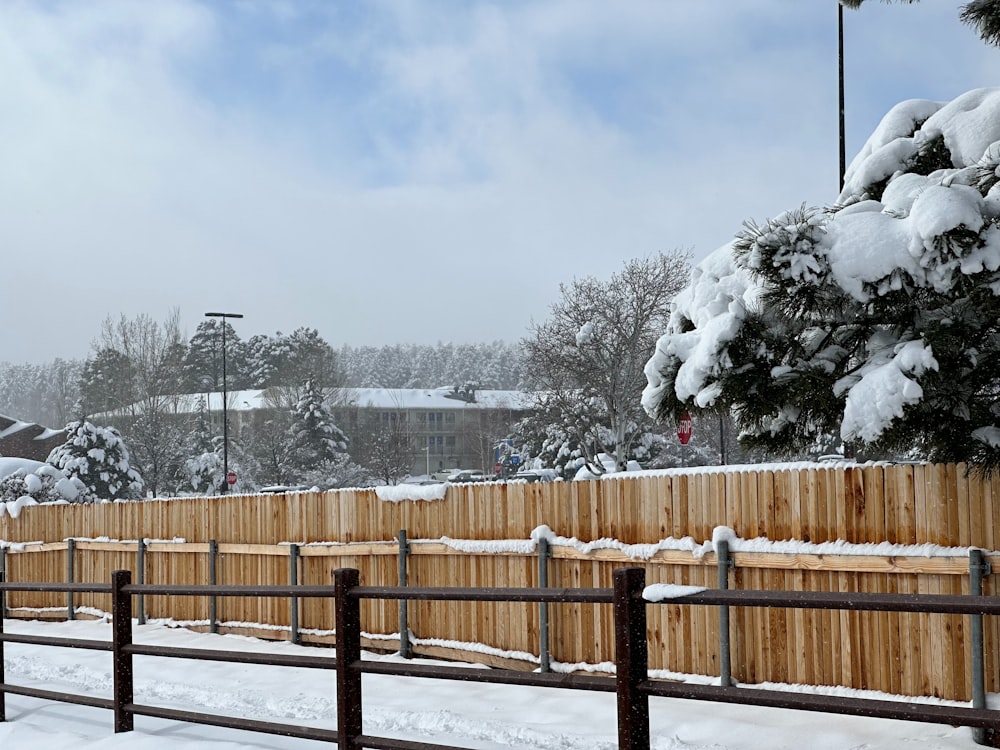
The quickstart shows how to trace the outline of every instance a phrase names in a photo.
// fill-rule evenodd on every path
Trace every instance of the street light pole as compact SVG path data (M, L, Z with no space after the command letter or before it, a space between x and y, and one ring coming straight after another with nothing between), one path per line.
M229 469L228 460L228 415L227 402L228 398L227 389L226 341L227 318L242 319L243 314L216 312L206 312L205 317L217 317L222 319L222 346L223 392L222 396L224 441L223 445L224 475L223 494L228 494L230 486L228 480Z
M839 188L843 192L846 170L846 143L845 120L845 95L844 72L844 46L843 5L838 2L838 52L839 126Z

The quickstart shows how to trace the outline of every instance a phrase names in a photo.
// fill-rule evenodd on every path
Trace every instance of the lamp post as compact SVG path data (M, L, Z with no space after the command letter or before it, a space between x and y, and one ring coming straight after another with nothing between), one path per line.
M222 319L222 342L223 396L222 400L224 441L223 443L224 477L223 494L228 494L230 486L228 480L229 469L228 460L228 442L227 383L226 354L226 327L228 318L243 319L243 314L216 312L207 312L204 317L216 317Z
M842 192L845 183L846 163L845 103L844 68L844 44L843 5L838 2L838 52L839 126L839 187Z

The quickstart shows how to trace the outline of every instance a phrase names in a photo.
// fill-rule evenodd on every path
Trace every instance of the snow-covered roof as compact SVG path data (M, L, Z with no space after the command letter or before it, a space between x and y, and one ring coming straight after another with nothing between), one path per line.
M0 479L6 478L19 470L24 470L26 474L34 473L39 468L46 465L42 462L24 458L12 457L0 457Z
M447 395L455 392L452 387L433 389L342 388L343 401L362 407L385 409L494 409L498 408L525 409L529 407L532 394L519 391L497 390L478 390L474 392L475 399L472 403Z
M19 432L27 428L37 426L31 423L26 422L10 418L11 417L0 417L5 421L9 421L13 423L0 431L0 439L7 437L17 432Z
M522 410L530 408L532 394L520 391L483 389L474 391L475 401L469 402L447 395L456 392L452 386L433 389L347 388L338 389L334 398L336 406L354 405L363 408L386 410L416 410L499 409L503 408ZM228 411L250 411L273 408L276 402L269 397L267 389L227 391L226 397ZM202 399L210 412L222 410L222 392L210 393L182 394L172 397L171 412L179 414L196 412Z

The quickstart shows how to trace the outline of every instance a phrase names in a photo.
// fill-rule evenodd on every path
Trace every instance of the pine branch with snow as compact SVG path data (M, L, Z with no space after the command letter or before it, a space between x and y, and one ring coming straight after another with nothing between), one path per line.
M677 297L668 324L647 367L643 403L650 414L670 422L682 411L730 411L736 416L745 444L775 452L801 451L830 432L886 458L918 448L935 461L968 461L990 471L1000 467L1000 442L991 439L1000 427L1000 198L996 172L1000 151L1000 89L981 89L943 105L924 101L903 102L888 113L848 169L843 192L831 210L799 209L761 224L748 223L732 244L718 250L694 269L689 284Z

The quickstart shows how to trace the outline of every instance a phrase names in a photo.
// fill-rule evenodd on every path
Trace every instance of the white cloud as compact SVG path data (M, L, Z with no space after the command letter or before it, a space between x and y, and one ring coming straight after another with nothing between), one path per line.
M521 337L530 319L543 319L562 282L583 274L609 275L626 258L686 246L700 256L728 240L746 218L761 218L795 206L832 200L836 193L835 13L777 0L599 2L595 0L494 3L206 3L172 2L17 3L0 5L1 244L10 310L47 298L61 307L80 299L72 316L37 317L38 329L5 337L10 360L83 355L106 314L145 312L156 316L179 304L191 330L205 309L220 306L246 313L242 334L315 326L333 345ZM849 81L849 121L857 144L868 134L856 123L897 81L880 81L894 51L880 19L868 30L888 48L865 42L871 64ZM951 24L940 45L962 63L949 81L993 52L967 40L951 4L942 12ZM911 7L890 7L894 28L912 28ZM866 6L855 18L882 19ZM914 67L915 84L932 76Z

